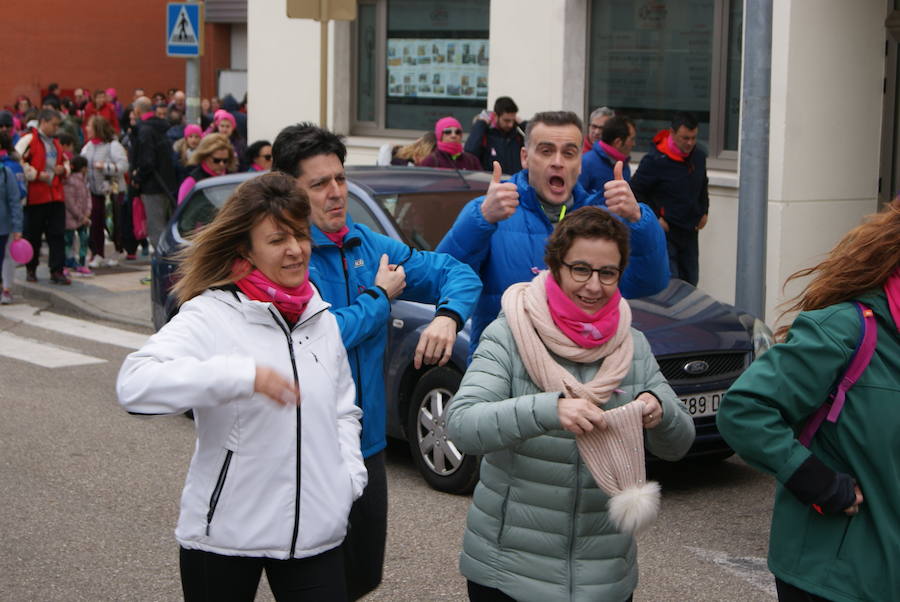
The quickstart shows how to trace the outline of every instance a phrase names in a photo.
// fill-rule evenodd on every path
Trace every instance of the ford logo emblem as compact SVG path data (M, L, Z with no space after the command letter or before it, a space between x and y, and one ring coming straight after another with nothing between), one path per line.
M693 375L699 375L705 373L709 370L709 365L706 361L700 360L689 362L683 366L683 370L687 373Z

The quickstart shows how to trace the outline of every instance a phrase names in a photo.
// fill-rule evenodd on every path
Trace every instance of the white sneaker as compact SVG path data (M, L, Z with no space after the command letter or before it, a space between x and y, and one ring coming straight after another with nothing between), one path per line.
M103 264L103 259L98 255L96 255L89 261L88 266L89 268L94 269L101 267Z
M103 264L106 267L114 267L118 266L119 261L113 258L106 258L108 259L104 259Z
M8 305L12 303L12 296L10 291L4 290L0 295L0 305Z

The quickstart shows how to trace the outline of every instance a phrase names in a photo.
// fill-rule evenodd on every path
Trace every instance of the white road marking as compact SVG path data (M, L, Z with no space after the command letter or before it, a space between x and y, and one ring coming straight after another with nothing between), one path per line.
M93 341L134 350L141 348L149 337L145 335L105 326L88 321L64 316L50 312L40 311L34 307L26 305L12 305L0 308L0 317L59 333Z
M0 332L0 356L11 358L49 368L54 368L105 363L106 360L86 355L54 345L49 344L18 336L8 332Z
M723 552L688 546L685 547L702 559L715 564L727 571L739 577L757 589L770 595L773 599L777 598L773 574L768 570L766 558L731 556Z

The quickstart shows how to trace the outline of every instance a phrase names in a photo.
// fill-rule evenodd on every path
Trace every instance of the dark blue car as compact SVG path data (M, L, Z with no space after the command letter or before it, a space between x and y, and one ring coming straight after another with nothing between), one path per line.
M759 353L772 343L771 333L764 323L679 280L674 280L659 294L631 302L634 326L646 334L662 371L695 419L697 437L689 455L697 457L726 457L732 453L715 429L715 413L725 391ZM444 434L445 410L464 373L469 343L469 327L459 334L450 363L443 367L413 368L413 355L420 333L433 318L434 307L406 301L393 302L385 360L388 436L408 441L415 463L427 482L436 489L456 493L470 492L478 477L478 458L461 454ZM422 250L434 250L466 202L486 192L491 176L487 173L404 167L348 167L348 209L354 221ZM152 302L154 326L159 329L179 310L170 292L175 265L171 258L187 241L188 236L210 222L237 186L256 173L243 173L202 180L179 207L161 237L152 262Z

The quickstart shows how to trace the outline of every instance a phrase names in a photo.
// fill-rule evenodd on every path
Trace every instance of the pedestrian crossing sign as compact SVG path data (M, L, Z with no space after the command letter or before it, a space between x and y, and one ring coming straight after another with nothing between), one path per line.
M203 55L203 4L198 2L167 3L166 52L167 56L182 57L197 57Z

